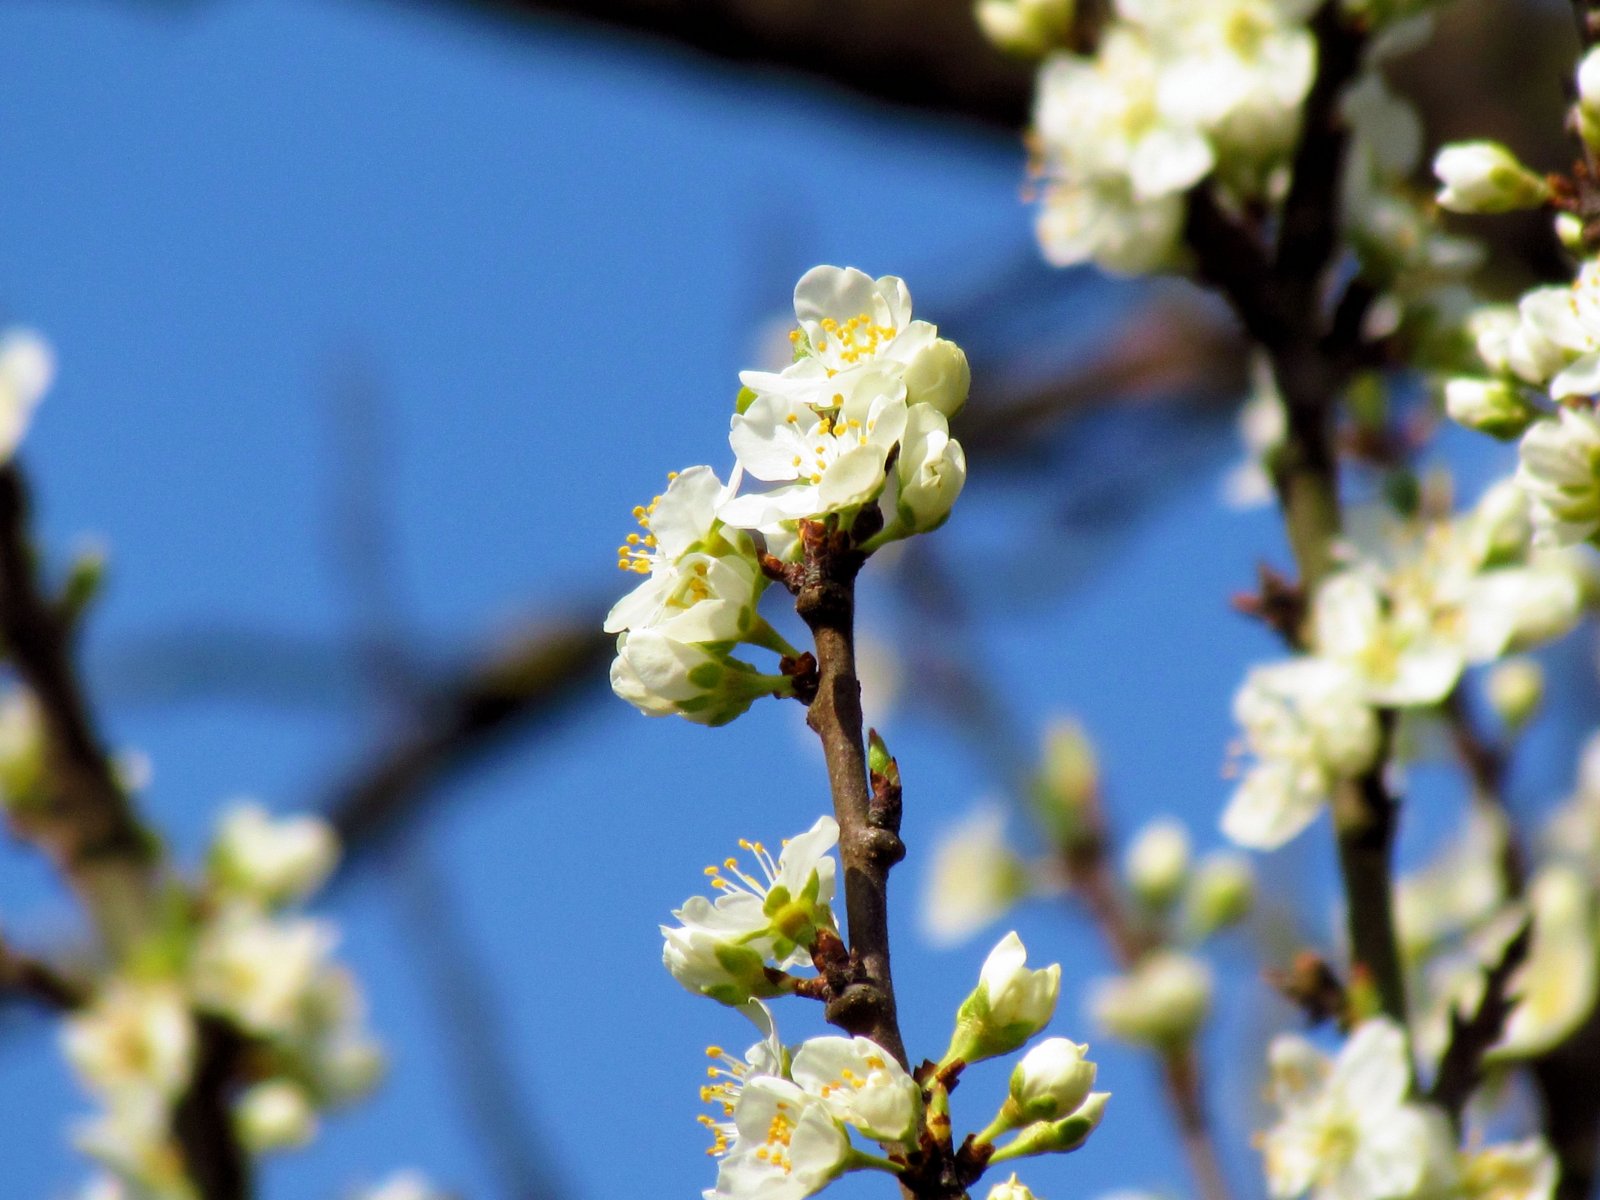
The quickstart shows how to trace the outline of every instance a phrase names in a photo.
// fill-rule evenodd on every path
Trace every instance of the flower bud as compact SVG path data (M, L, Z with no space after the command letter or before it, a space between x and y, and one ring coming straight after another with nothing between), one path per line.
M996 1163L1022 1157L1048 1153L1067 1153L1080 1148L1101 1121L1110 1093L1101 1092L1090 1094L1081 1107L1069 1116L1053 1122L1042 1122L1024 1127L1012 1141L999 1148L989 1162Z
M274 820L261 806L246 803L230 809L223 817L211 852L210 873L220 889L272 906L303 898L316 890L327 879L338 859L338 843L330 826L319 818L305 815Z
M44 759L44 733L38 708L31 695L21 690L14 690L0 698L0 806L18 812L42 802L47 798L48 781Z
M960 443L949 437L947 418L932 405L922 404L910 407L897 461L898 494L896 502L896 522L907 533L931 532L945 522L966 481L966 459Z
M1197 866L1188 901L1191 927L1196 935L1202 938L1243 920L1253 907L1255 887L1254 876L1248 860L1241 854L1222 851L1207 855Z
M317 1130L317 1117L309 1098L301 1088L284 1080L273 1080L250 1087L240 1099L235 1114L239 1136L246 1147L256 1153L304 1146L314 1138Z
M1013 1071L1010 1082L1010 1104L1015 1106L1017 1125L1039 1121L1053 1121L1074 1113L1087 1099L1096 1077L1096 1065L1086 1059L1088 1047L1063 1038L1048 1038L1029 1050Z
M977 0L975 15L981 29L990 42L1005 52L1024 57L1039 57L1062 45L1071 31L1075 6L1074 0Z
M1094 750L1081 725L1070 719L1057 719L1045 732L1041 772L1035 788L1037 810L1049 833L1062 848L1071 849L1096 836L1094 810L1098 793L1098 768Z
M706 644L682 642L650 627L620 633L609 679L615 693L649 716L681 715L695 723L713 726L725 724L748 710L755 699L790 685L784 678L762 675L749 665Z
M1137 899L1148 908L1158 911L1168 908L1183 890L1188 878L1190 858L1189 836L1183 825L1176 820L1162 819L1147 824L1134 839L1125 857L1125 872L1130 887Z
M1507 148L1495 142L1477 141L1447 145L1440 150L1434 161L1434 172L1444 185L1436 197L1441 206L1452 211L1468 213L1496 213L1537 206L1545 201L1549 191L1546 182L1520 164Z
M1039 971L1026 968L1026 949L1015 931L1010 933L991 951L981 971L979 985L958 1010L956 1028L943 1061L971 1063L1009 1053L1027 1042L1047 1024L1054 1012L1059 992L1060 967L1057 963Z
M1201 961L1174 951L1159 950L1144 957L1129 974L1099 981L1091 991L1089 1005L1092 1016L1106 1034L1132 1043L1163 1047L1180 1045L1190 1040L1208 1015L1212 986L1210 971Z
M986 1200L1038 1200L1027 1186L1020 1183L1014 1173L1009 1180L997 1184L992 1187Z
M1553 219L1553 229L1559 243L1568 253L1581 257L1586 254L1587 246L1584 220L1576 214L1567 212L1558 212Z
M1600 148L1600 47L1588 51L1580 63L1576 77L1578 97L1579 132L1591 149Z
M1455 377L1445 383L1445 402L1448 415L1459 424L1502 440L1519 437L1538 414L1514 385L1502 380L1472 377Z
M966 355L960 347L947 339L939 338L914 356L905 369L902 378L907 386L907 405L927 404L948 419L953 417L964 407L970 391L971 373Z
M1544 694L1544 674L1539 664L1531 658L1518 657L1503 661L1492 668L1486 680L1486 691L1490 705L1508 728L1515 730L1525 725L1536 712Z
M702 928L660 926L664 940L663 963L676 980L687 990L732 1007L739 1007L754 998L768 998L780 994L782 989L772 982L767 973L765 958L761 952Z

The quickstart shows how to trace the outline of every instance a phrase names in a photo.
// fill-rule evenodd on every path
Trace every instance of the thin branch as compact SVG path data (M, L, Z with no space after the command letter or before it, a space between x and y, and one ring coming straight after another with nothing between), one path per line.
M436 791L443 780L463 770L519 732L555 716L598 680L613 650L612 639L599 632L599 621L574 621L543 630L488 658L421 701L411 725L335 787L323 807L347 851L347 862L358 858Z
M1499 960L1487 973L1483 995L1475 1011L1468 1016L1453 1010L1450 1017L1450 1040L1440 1063L1430 1098L1445 1111L1458 1129L1467 1102L1485 1077L1484 1055L1499 1039L1514 1004L1508 993L1509 981L1525 960L1531 938L1531 924L1526 923L1506 946Z
M18 953L0 941L0 998L17 997L54 1012L70 1011L82 1005L87 998L87 990L81 982L63 973L51 964L31 956Z
M45 736L51 793L39 803L11 813L14 831L46 852L82 901L113 953L126 946L142 927L158 863L156 847L138 823L95 727L72 663L72 633L39 583L29 529L30 509L27 485L19 466L14 462L0 468L0 634L8 659L37 704Z
M887 887L890 868L905 855L895 821L873 811L854 647L855 580L864 559L847 534L809 521L801 526L805 557L795 609L813 633L817 663L817 690L806 719L821 740L840 837L850 955L860 969L858 980L828 1002L827 1016L831 1023L878 1043L903 1065L910 1066L899 1028L890 964Z

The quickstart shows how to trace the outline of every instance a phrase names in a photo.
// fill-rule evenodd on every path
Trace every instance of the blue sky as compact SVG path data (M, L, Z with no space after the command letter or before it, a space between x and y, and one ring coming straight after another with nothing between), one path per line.
M960 310L984 345L1045 361L1085 346L1123 293L1033 268L1018 146L562 27L514 26L384 0L232 0L187 4L12 0L0 9L0 163L0 316L41 328L59 347L62 374L24 450L52 547L103 541L113 569L85 651L113 739L153 762L146 809L191 861L219 801L247 793L285 810L313 803L379 730L348 646L359 612L340 576L335 517L350 456L337 433L347 380L370 388L376 418L364 441L393 530L390 590L406 653L425 667L446 664L537 616L601 603L620 588L610 550L666 471L702 461L727 469L727 411L760 324L784 311L795 276L818 261L904 275L928 319ZM449 1046L417 952L419 895L399 867L417 855L438 873L483 971L482 1002L507 1032L506 1058L574 1197L693 1195L712 1178L693 1104L708 1042L739 1044L739 1019L682 993L659 966L656 927L742 835L774 840L809 826L826 802L822 769L795 707L767 703L725 731L648 720L607 698L456 786L433 817L328 902L395 1062L376 1100L330 1122L314 1149L270 1164L265 1197L318 1197L411 1165L475 1198L503 1195L453 1080ZM941 540L981 618L976 635L1029 743L1051 712L1077 712L1100 743L1120 824L1175 810L1213 845L1233 686L1244 666L1274 648L1224 603L1281 544L1271 513L1231 514L1217 503L1218 477L1235 450L1221 422L1191 433L1174 460L1162 426L1112 418L1081 428L1080 472L1177 472L1153 506L1100 534L1060 529L1060 499L1087 480L996 482L974 458L972 490ZM906 773L909 862L896 873L893 921L903 1017L914 1054L937 1056L987 946L934 951L917 934L918 850L997 783L922 711L879 714ZM62 1137L66 1115L86 1110L42 1022L16 1017L0 1039L0 1158L17 1196L61 1196L83 1174ZM1026 1173L1045 1197L1136 1186L1186 1194L1146 1062L1097 1044L1112 1112L1087 1151ZM1215 1078L1234 1177L1250 1182L1255 1046L1282 1013L1264 998L1242 945L1221 945L1227 1005ZM181 696L148 669L150 644L200 634L267 647L281 690L236 679L219 692ZM22 940L43 944L71 929L71 910L36 861L8 848L0 866L0 918ZM1038 907L1015 917L1036 958L1062 960L1071 986L1056 1031L1087 1039L1075 991L1106 959L1079 918ZM865 585L865 627L886 644L918 636L914 619L880 578ZM982 1126L1004 1083L998 1067L962 1087L956 1120ZM1320 841L1273 865L1274 879L1328 880ZM991 278L1021 279L1016 311L980 298ZM815 1013L782 1011L790 1041L819 1029ZM1527 784L1542 796L1565 774L1559 766ZM838 1195L884 1195L878 1180Z

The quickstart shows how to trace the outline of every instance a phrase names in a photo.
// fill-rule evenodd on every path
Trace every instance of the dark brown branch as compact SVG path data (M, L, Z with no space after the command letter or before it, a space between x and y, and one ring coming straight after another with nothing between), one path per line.
M240 1060L246 1045L238 1032L217 1017L198 1016L198 1041L194 1072L188 1087L173 1109L173 1130L190 1180L204 1200L248 1200L254 1194L249 1159L233 1129L232 1101L238 1085Z
M0 941L0 998L17 997L52 1011L67 1011L81 1006L87 998L86 988L81 982L66 975L53 966L39 959L18 953Z
M613 650L613 639L599 632L598 620L567 623L536 633L469 670L462 679L440 687L420 704L412 724L335 789L323 807L353 860L402 820L447 777L465 768L518 732L552 718L584 689L597 683Z
M1487 971L1483 996L1476 1010L1469 1017L1453 1010L1450 1019L1450 1040L1441 1061L1430 1098L1444 1110L1459 1129L1463 1111L1472 1094L1485 1077L1484 1055L1499 1039L1514 1005L1508 994L1509 981L1526 957L1531 937L1531 924L1526 924L1506 946L1499 961Z
M859 0L846 8L824 0L473 0L483 10L525 15L558 16L672 42L725 61L780 68L825 80L871 98L904 107L966 117L997 128L1008 138L1027 121L1033 90L1034 64L1004 56L984 39L973 17L971 0Z
M854 1034L867 1037L889 1051L903 1065L909 1065L898 1022L890 964L887 889L889 870L905 853L893 821L874 817L854 649L855 580L864 559L847 534L810 521L802 525L805 569L795 609L813 633L818 669L818 691L808 710L808 723L821 739L840 838L850 956L859 969L859 978L828 1003L827 1019Z
M14 831L44 849L82 900L112 950L123 948L141 927L157 863L157 851L139 824L118 782L79 685L72 661L72 632L39 582L30 535L28 490L20 468L15 462L0 467L0 633L9 661L36 702L43 727L49 781L47 795L11 814Z

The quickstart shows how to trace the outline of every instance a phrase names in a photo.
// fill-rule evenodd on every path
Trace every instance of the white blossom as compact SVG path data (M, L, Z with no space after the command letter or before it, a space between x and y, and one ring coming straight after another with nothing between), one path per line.
M230 910L211 922L201 935L190 972L194 999L203 1008L225 1014L249 1031L269 1036L292 1034L302 1025L316 982L335 940L333 932L325 923L305 918L268 918L251 911Z
M904 383L907 404L927 404L949 417L964 405L970 385L970 371L964 353L953 343L938 337L935 325L912 318L912 300L904 281L892 275L874 279L855 268L817 266L802 276L795 287L794 306L799 328L790 334L797 360L781 373L746 371L740 374L741 383L758 397L826 411L843 406L863 374ZM781 412L798 411L785 405Z
M787 693L793 682L786 676L766 674L716 648L695 642L685 642L648 626L620 634L609 677L613 692L649 717L681 716L695 723L713 726L723 725L743 714L759 697Z
M1263 1143L1268 1189L1274 1200L1287 1200L1308 1193L1316 1200L1388 1200L1411 1195L1421 1183L1428 1157L1429 1124L1418 1106L1405 1103L1411 1080L1404 1033L1387 1018L1375 1018L1358 1025L1332 1064L1302 1038L1290 1034L1276 1038L1269 1049L1272 1095L1281 1113L1279 1123L1265 1133Z
M1259 849L1274 849L1288 842L1316 817L1340 779L1352 777L1371 765L1378 748L1378 724L1351 672L1318 658L1302 658L1252 669L1234 700L1234 713L1258 762L1247 771L1222 816L1221 830L1237 844Z
M1460 1187L1465 1200L1548 1200L1553 1195L1558 1175L1558 1165L1552 1152L1542 1138L1532 1137L1517 1142L1488 1146L1476 1151L1462 1154L1460 1165Z
M923 932L934 944L953 945L962 942L1003 915L1027 890L1028 883L1025 865L1004 839L1004 812L992 805L977 810L942 833L934 847L924 887L921 920Z
M263 807L253 804L239 804L222 816L211 852L210 871L219 885L231 894L273 905L304 898L317 890L328 879L338 859L338 844L332 828L319 817L304 815L274 819Z
M197 1047L194 1022L182 989L169 982L140 983L114 978L94 999L88 1007L66 1018L62 1038L67 1058L87 1085L112 1100L143 1092L170 1102L188 1086Z
M719 1163L716 1186L702 1193L706 1200L797 1200L815 1194L848 1168L853 1153L847 1135L824 1101L791 1081L763 1074L749 1078L740 1091L733 1115L734 1138Z
M908 1142L914 1138L921 1112L921 1089L889 1053L867 1038L820 1037L807 1040L794 1055L790 1076L801 1088L820 1099L836 1119L852 1126L877 1142Z
M818 930L835 928L830 906L835 886L835 865L830 853L838 838L838 826L832 817L823 816L803 835L786 842L776 860L760 842L740 841L754 863L753 871L743 868L735 857L705 870L718 896L714 902L703 896L693 896L672 915L682 923L679 927L662 926L664 964L684 988L736 1006L755 996L773 995L777 990L764 973L767 959L782 967L805 964Z
M734 414L729 440L743 470L753 478L777 485L766 492L748 492L723 503L719 515L731 526L752 529L854 509L876 498L884 487L887 456L905 432L908 418L905 383L884 367L874 365L853 373L838 385L836 408L820 412L803 399L773 394L759 395L744 413Z
M1565 1040L1593 1009L1597 994L1597 929L1593 890L1577 871L1562 863L1544 866L1529 886L1529 903L1533 916L1532 935L1526 959L1516 970L1506 990L1516 1000L1499 1039L1487 1054L1492 1059L1518 1059L1539 1055Z
M1516 479L1531 501L1537 539L1541 544L1563 546L1586 541L1600 528L1600 422L1591 408L1562 407L1555 419L1537 421L1529 428L1520 445L1520 463Z

